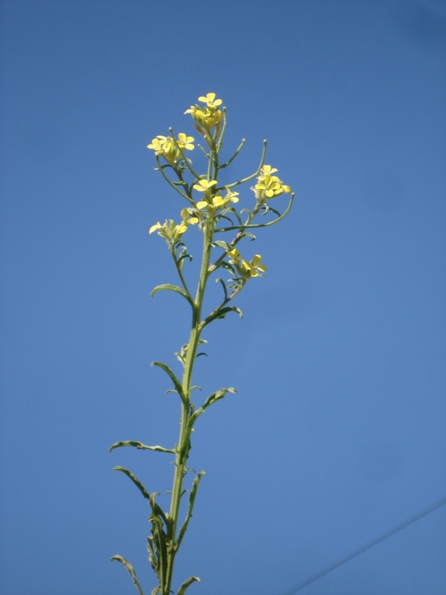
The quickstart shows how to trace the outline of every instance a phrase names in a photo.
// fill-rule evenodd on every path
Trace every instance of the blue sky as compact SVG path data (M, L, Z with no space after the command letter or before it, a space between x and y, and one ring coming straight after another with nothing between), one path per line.
M231 171L235 180L256 169L264 137L269 141L268 160L297 193L294 208L285 222L259 233L252 251L261 253L268 268L267 278L250 281L237 303L246 314L208 327L209 357L198 360L196 379L205 394L226 385L238 390L205 414L195 432L190 466L207 472L200 486L194 516L177 564L175 587L191 573L202 577L187 593L214 595L283 595L446 496L446 331L446 204L446 8L442 0L200 2L7 0L1 3L2 18L1 327L1 592L10 595L117 595L136 592L124 568L108 560L117 552L132 561L147 594L155 585L145 551L148 507L130 481L110 470L117 464L131 468L152 492L169 490L172 468L161 454L119 450L107 455L109 444L125 438L166 445L175 441L180 409L163 374L149 365L155 359L175 366L173 352L188 339L188 313L176 295L149 295L155 285L176 280L163 240L146 232L154 222L176 216L184 205L153 170L153 156L145 145L169 128L193 134L191 120L182 114L200 95L215 91L228 108L227 155L246 137L246 147ZM440 508L298 592L304 595L440 595L446 585L446 507Z

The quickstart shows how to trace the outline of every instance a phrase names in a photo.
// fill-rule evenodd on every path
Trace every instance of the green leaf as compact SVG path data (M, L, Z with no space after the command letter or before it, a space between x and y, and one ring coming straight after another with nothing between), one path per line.
M175 292L179 294L183 297L194 307L195 305L191 297L182 289L178 286L171 284L164 284L157 286L153 289L151 293L151 297L152 297L157 293L160 291L167 290Z
M230 212L234 214L237 219L240 226L242 226L243 225L242 220L237 210L233 207L228 207L225 212L229 211Z
M115 470L123 472L123 473L129 477L138 488L141 492L144 497L149 500L150 504L151 502L151 496L150 494L142 484L136 477L135 475L125 468L124 468L120 466L116 466L111 470L115 471Z
M218 222L222 219L224 219L228 221L233 225L234 223L230 217L225 214L226 212L227 211L223 211L223 212L217 215L216 215L215 219L217 223ZM220 230L217 228L216 227L215 232L217 232Z
M216 282L220 282L223 288L224 294L224 302L226 303L228 300L228 294L226 284L223 279L217 277Z
M240 318L243 318L243 314L240 308L233 306L229 306L227 307L221 308L204 320L202 324L202 329L211 322L217 319L221 319L225 317L227 313L231 312L235 312L239 314Z
M157 576L158 576L159 568L159 563L155 550L154 543L153 545L154 538L153 536L149 536L148 538L147 536L147 548L149 556L149 561L153 569Z
M202 471L197 474L194 480L189 497L189 502L188 511L184 522L180 530L177 545L178 549L183 538L185 534L191 517L192 517L192 513L195 501L197 490L202 477L206 472Z
M158 445L154 446L149 446L145 445L138 441L120 441L113 444L109 449L109 453L114 449L120 447L124 447L129 446L136 447L137 449L157 451L160 452L164 452L168 453L175 454L175 450L167 449Z
M174 384L175 388L180 396L182 400L185 404L187 403L185 397L182 387L181 383L170 368L162 362L153 361L151 365L156 366L160 368L166 372L169 376Z
M111 558L111 561L118 561L122 564L123 564L130 574L132 578L134 584L138 591L139 595L144 595L143 591L142 590L136 577L136 574L133 567L126 559L119 555L116 555Z
M156 552L157 564L157 568L156 572L161 586L164 586L165 582L168 563L167 542L167 535L164 530L162 520L154 514L149 516L148 521L152 523L152 527L151 531Z
M190 577L190 578L183 582L177 595L184 595L188 587L194 582L201 582L199 578L197 577Z
M256 240L256 236L253 234L249 232L246 232L241 234L240 239L244 238L245 237L249 237L251 240L252 241Z
M217 401L225 397L227 393L237 394L236 388L230 387L228 388L224 388L220 389L214 393L209 396L204 403L200 408L202 410L200 414L211 405Z
M209 406L213 404L217 401L225 397L226 393L233 393L233 394L237 393L236 389L232 387L227 388L223 388L210 395L206 400L203 405L196 410L192 415L189 422L189 423L192 428L196 420Z
M214 242L214 246L219 247L227 251L231 250L232 248L227 242L219 240L218 240Z
M153 516L157 517L165 523L168 528L171 524L171 519L162 509L156 502L156 498L157 492L150 494L142 484L136 477L135 475L125 468L120 466L116 466L111 470L116 471L114 470L120 471L127 475L131 480L138 488L142 494L149 502L152 510Z

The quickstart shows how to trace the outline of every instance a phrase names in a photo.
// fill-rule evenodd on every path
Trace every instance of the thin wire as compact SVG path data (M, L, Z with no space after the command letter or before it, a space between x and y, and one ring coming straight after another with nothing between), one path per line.
M432 505L408 520L398 525L379 537L374 539L356 550L347 557L333 564L314 576L283 594L284 595L292 595L303 589L351 560L382 542L388 538L436 510L446 504L446 497L444 499Z

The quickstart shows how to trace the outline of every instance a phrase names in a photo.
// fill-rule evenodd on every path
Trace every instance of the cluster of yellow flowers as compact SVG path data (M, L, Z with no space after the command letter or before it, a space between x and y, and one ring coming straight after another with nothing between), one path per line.
M187 222L183 219L182 223L175 225L175 221L170 219L165 221L162 225L158 222L150 228L149 232L151 235L154 231L158 231L158 235L162 237L167 241L168 245L172 245L179 241L182 235L184 234L188 227Z
M191 207L181 210L182 222L176 226L173 220L166 220L163 225L159 222L150 228L149 233L157 231L159 235L165 239L170 247L174 246L188 229L188 225L197 223L206 216L199 212L206 208L207 215L213 217L219 210L239 201L238 192L233 192L229 187L225 187L226 195L222 194L220 190L216 191L217 180L198 179L193 186L194 190L203 194L202 198ZM201 96L197 99L205 106L195 105L186 110L198 124L197 129L204 137L215 126L218 135L220 124L224 118L224 113L220 108L222 100L216 98L216 93L209 93L205 96ZM177 138L158 135L147 147L154 150L156 155L160 155L165 158L167 162L175 166L181 159L185 159L184 150L194 150L194 138L180 132ZM269 199L279 196L283 193L291 193L291 188L283 183L278 176L274 175L278 170L268 165L263 165L257 178L257 182L252 188L259 206ZM230 264L234 265L243 282L252 277L264 276L266 268L261 262L261 256L257 254L249 261L243 260L238 250L234 248L227 252Z
M265 164L261 169L260 174L257 178L258 181L253 188L257 200L262 201L279 196L284 192L287 193L291 193L291 188L283 183L278 177L272 174L278 171L277 169Z
M226 196L221 196L220 194L212 195L212 187L218 183L214 180L209 181L205 180L201 180L192 187L198 191L204 193L204 199L199 201L196 205L198 209L203 209L207 207L208 211L213 212L226 206L229 202L236 203L239 201L237 192L233 192L226 186Z
M224 112L218 108L222 103L222 99L215 99L216 95L215 93L208 93L206 97L202 96L198 97L198 101L203 102L205 106L196 105L191 107L185 111L185 114L190 113L195 121L209 132L211 128L220 124L224 117Z
M178 137L176 140L172 137L166 137L159 134L153 141L146 147L155 151L155 155L161 155L170 163L174 163L183 158L183 153L185 149L190 150L194 150L194 138L183 133L179 133Z
M267 269L265 265L261 264L261 256L257 254L249 261L243 260L238 250L235 248L227 252L230 258L229 263L235 266L240 276L244 280L246 280L253 277L264 276L263 273L265 273Z

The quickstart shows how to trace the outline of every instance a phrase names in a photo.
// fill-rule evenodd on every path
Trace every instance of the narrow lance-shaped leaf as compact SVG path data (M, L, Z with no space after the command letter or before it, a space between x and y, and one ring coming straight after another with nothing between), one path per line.
M160 493L156 492L150 493L150 506L151 504L153 514L163 520L167 528L170 529L172 523L172 519L170 518L169 514L164 512L162 508L156 503L156 496Z
M138 488L141 492L144 497L149 500L150 504L151 503L151 499L150 494L143 485L136 477L134 474L127 469L120 466L116 466L111 470L116 471L120 471L129 477L132 481Z
M194 582L201 582L199 578L194 576L195 577L191 577L182 583L177 595L183 595L185 594L188 587Z
M147 546L149 557L149 561L153 569L157 576L158 576L159 568L159 564L153 542L154 538L152 534L151 536L147 537Z
M218 240L213 242L216 247L219 247L226 251L230 251L232 248L226 241Z
M174 384L175 388L183 401L186 405L187 403L182 387L181 383L171 369L165 364L161 362L155 361L151 364L158 367L165 371L169 376Z
M116 466L111 470L116 471L114 470L120 471L127 475L131 480L138 488L144 497L148 499L154 515L161 518L166 524L168 527L170 520L160 506L156 502L155 497L157 493L155 492L150 494L143 485L137 478L134 474L127 469L120 466Z
M148 520L152 523L152 527L151 531L153 536L153 540L158 557L158 567L157 574L162 590L164 587L168 563L167 540L167 536L163 528L162 520L154 514L151 514Z
M118 561L122 564L123 564L130 574L132 578L134 584L138 591L139 595L144 595L144 594L138 581L136 577L136 575L135 571L133 567L126 559L119 555L116 555L111 558L111 561Z
M201 407L199 407L191 417L190 422L193 425L198 417L211 405L217 401L225 397L226 393L230 393L237 394L236 388L230 387L228 388L223 388L210 395L206 400Z
M230 306L219 309L205 319L202 324L202 328L203 328L214 320L224 318L228 312L235 312L239 314L240 318L243 318L243 314L240 308L233 306Z
M221 278L217 278L216 281L216 282L220 282L223 288L224 294L224 302L226 303L228 300L228 293L227 289L226 284Z
M153 289L151 293L151 297L152 297L157 293L160 291L167 290L175 292L179 294L183 297L190 303L192 307L194 307L194 303L190 296L182 289L178 286L171 284L164 284L157 286Z
M191 516L192 518L192 513L195 501L197 490L202 477L206 472L202 471L197 474L194 480L189 497L189 501L188 510L185 521L184 522L179 533L177 544L177 548L179 548L188 526Z
M157 451L158 452L163 452L172 454L176 454L174 450L168 449L157 445L153 446L149 446L145 445L138 441L120 441L113 444L109 449L109 453L116 448L121 447L128 447L126 446L136 447L137 449Z

